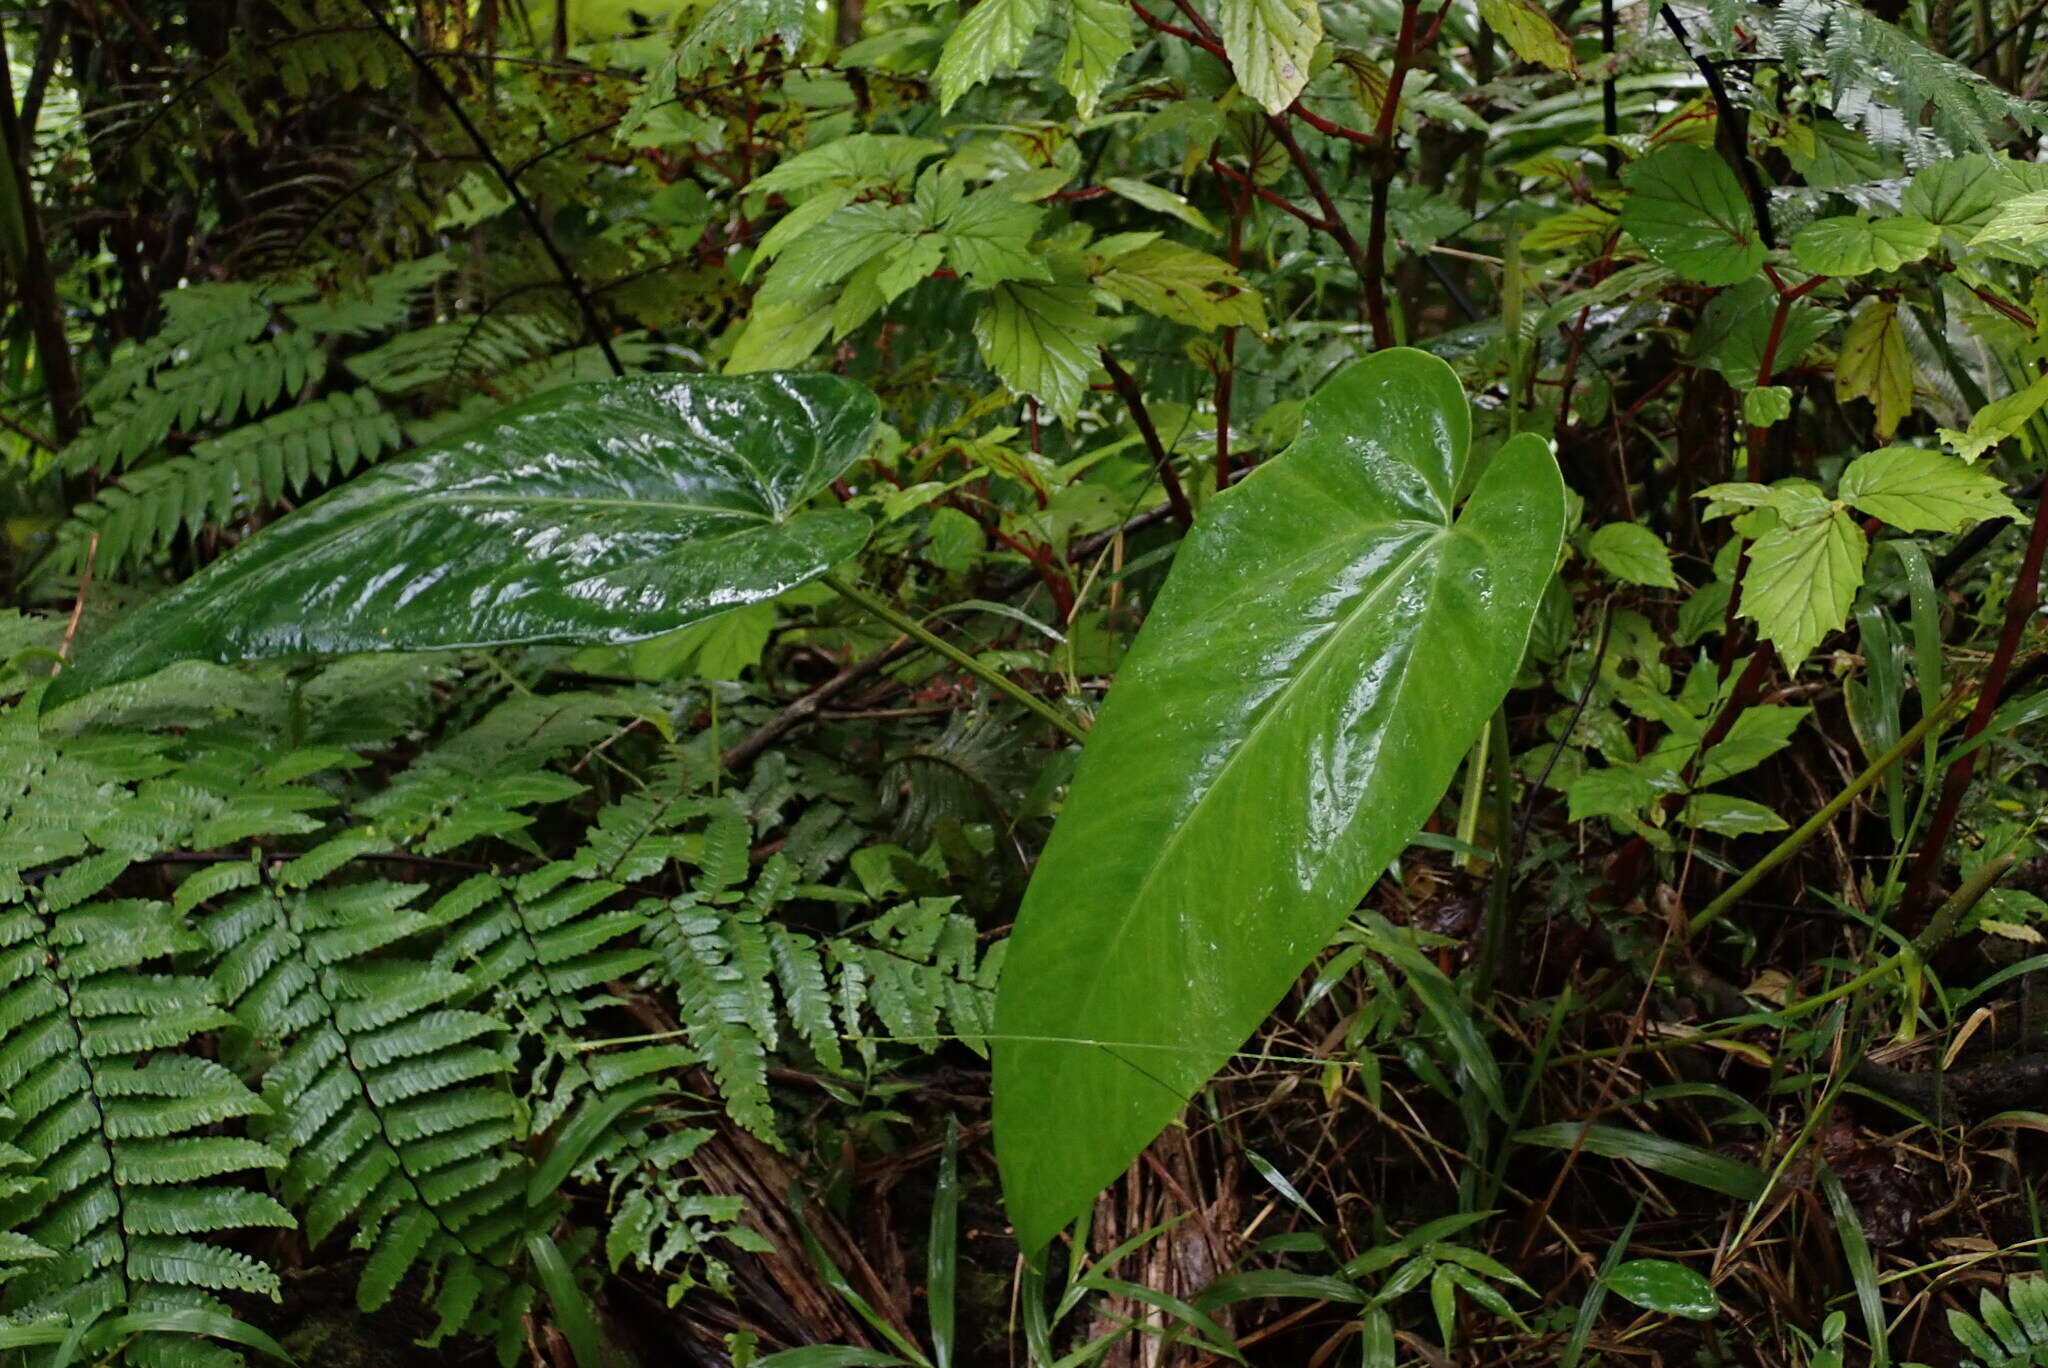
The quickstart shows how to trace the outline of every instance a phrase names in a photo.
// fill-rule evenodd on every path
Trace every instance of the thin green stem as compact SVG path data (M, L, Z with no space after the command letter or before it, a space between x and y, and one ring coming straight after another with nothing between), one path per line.
M1891 748L1871 762L1853 781L1784 839L1689 921L1687 934L1692 937L1727 913L1735 903L1766 875L1791 858L1892 767L1919 747L1923 739L1968 699L1966 693L1959 691L1935 706Z
M992 669L928 630L916 620L879 597L870 593L836 574L826 574L823 581L840 595L1014 700L1079 743L1085 744L1088 733L1075 722L998 671Z
M1515 847L1513 774L1505 707L1496 710L1488 731L1491 775L1493 866L1481 953L1474 985L1475 1000L1483 1005L1491 997L1511 935Z

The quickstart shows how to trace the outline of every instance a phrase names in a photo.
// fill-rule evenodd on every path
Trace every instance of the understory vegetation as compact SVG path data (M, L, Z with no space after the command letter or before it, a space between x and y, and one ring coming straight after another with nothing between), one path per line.
M2048 458L2048 11L2030 0L970 0L49 0L0 13L0 1361L221 1368L238 1364L1034 1368L2048 1364L2048 672L2041 622Z

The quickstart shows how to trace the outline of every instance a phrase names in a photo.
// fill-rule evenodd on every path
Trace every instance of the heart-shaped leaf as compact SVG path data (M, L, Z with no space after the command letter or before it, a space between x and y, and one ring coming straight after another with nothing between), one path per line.
M1624 169L1622 179L1630 191L1621 215L1621 224L1656 261L1683 276L1709 286L1735 285L1757 272L1768 253L1756 230L1751 208L1735 175L1716 152L1700 147L1676 143L1659 149Z
M871 526L858 512L806 506L862 453L879 411L871 393L851 381L819 373L742 376L652 376L566 387L512 407L436 448L379 467L300 510L110 629L53 682L45 701L50 704L193 657L216 662L390 649L410 650L543 642L617 643L642 639L778 594L814 578L862 548Z
M1470 409L1450 366L1422 352L1397 348L1352 364L1308 401L1302 434L1288 452L1217 498L1181 549L1171 578L1120 671L1018 917L999 991L995 1054L995 1140L1010 1213L1024 1248L1040 1247L1129 1163L1244 1040L1427 817L1513 677L1562 540L1566 498L1556 462L1539 437L1516 437L1486 465L1462 514L1454 517L1454 494L1468 482Z

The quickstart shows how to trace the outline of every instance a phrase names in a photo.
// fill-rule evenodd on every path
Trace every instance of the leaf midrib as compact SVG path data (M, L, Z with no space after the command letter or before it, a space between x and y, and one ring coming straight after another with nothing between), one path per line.
M1391 586L1401 581L1411 567L1457 531L1455 525L1441 526L1392 568L1379 584L1363 596L1322 644L1318 645L1291 682L1283 686L1264 715L1257 720L1211 782L1207 791L1163 842L1113 933L1099 962L1114 962L1116 949L1127 936L1160 871L1169 863L1168 857L1194 825L1196 815L1222 787L1242 757L1253 749L1262 731L1283 710L1289 696L1318 668L1324 656L1334 649L1369 607L1376 605ZM1106 977L1098 973L1072 1014L1074 1022L1084 1021Z
M573 504L582 506L685 511L737 517L770 524L784 521L771 515L752 510L659 499L636 499L574 495L538 495L480 494L455 491L415 496L427 502L450 505L535 506L542 505ZM393 506L380 510L380 514L400 511L395 500Z

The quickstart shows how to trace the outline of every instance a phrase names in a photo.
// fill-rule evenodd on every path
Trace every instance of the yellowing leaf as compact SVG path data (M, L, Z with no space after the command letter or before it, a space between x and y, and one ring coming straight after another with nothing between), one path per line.
M1743 585L1740 613L1757 624L1760 634L1773 644L1788 669L1796 669L1827 634L1844 626L1856 590L1862 583L1867 542L1861 528L1845 510L1836 505L1815 521L1778 527L1759 538L1751 548L1749 571Z
M1520 57L1556 71L1577 73L1578 64L1569 39L1551 18L1549 12L1534 0L1479 0L1479 10L1482 17Z
M1876 409L1876 436L1887 441L1912 406L1913 370L1895 303L1889 300L1873 298L1866 300L1849 325L1836 366L1836 395L1840 401L1866 397Z
M1324 30L1317 0L1221 0L1220 15L1221 36L1240 88L1269 113L1279 114L1292 104L1309 79L1311 58Z
M1221 259L1177 243L1162 240L1151 242L1115 257L1095 279L1096 285L1150 313L1206 331L1220 327L1245 326L1261 331L1265 325L1262 297Z
M1851 464L1842 476L1838 492L1842 500L1905 531L1954 532L1985 518L2016 518L2020 515L1996 477L1944 452L1918 448L1896 447L1867 453Z

